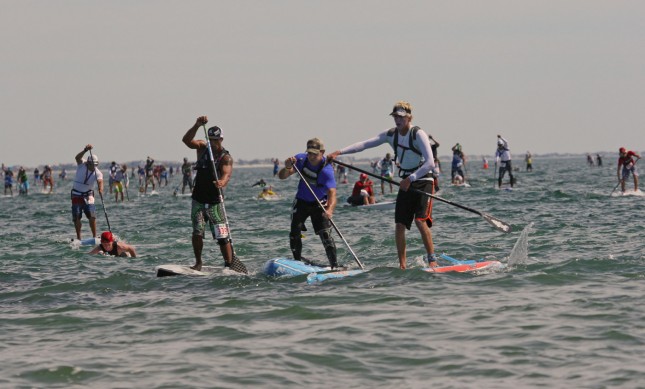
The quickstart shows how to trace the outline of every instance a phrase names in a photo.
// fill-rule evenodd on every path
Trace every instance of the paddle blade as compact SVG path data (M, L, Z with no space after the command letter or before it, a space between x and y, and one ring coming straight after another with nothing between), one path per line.
M510 233L512 229L510 225L488 214L482 212L481 215L484 219L496 229L505 233Z
M234 255L229 268L237 272L248 275L248 271L244 264L238 259L236 255Z

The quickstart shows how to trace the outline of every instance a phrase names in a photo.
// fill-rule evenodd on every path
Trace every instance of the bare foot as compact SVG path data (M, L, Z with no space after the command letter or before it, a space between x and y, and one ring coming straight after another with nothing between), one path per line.
M202 264L200 263L196 264L195 265L190 267L190 268L194 270L201 271L202 267Z

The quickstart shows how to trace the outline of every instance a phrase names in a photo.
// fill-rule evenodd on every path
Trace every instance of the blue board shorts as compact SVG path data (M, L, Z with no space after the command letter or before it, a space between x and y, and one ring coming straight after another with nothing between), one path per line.
M88 219L96 218L96 211L95 204L88 204L84 197L80 196L72 196L72 217L73 221L80 220L83 213L85 214Z
M632 166L628 168L623 166L622 171L622 175L623 179L625 179L629 178L630 174L631 173L634 177L638 177L639 176L638 174L637 167L633 165Z

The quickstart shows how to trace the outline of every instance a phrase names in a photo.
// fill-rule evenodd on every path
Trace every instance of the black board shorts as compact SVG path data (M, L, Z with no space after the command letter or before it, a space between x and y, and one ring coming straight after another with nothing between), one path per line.
M414 219L425 221L428 227L432 227L432 198L413 190L413 188L427 193L434 194L434 188L433 179L423 178L412 183L408 191L404 191L400 189L397 195L395 210L395 223L399 223L405 225L408 230L410 229Z

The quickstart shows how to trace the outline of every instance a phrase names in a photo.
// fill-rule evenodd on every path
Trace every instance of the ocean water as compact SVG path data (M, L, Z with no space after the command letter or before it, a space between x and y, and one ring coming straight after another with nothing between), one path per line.
M505 270L491 273L433 275L420 271L416 258L424 253L417 230L408 232L409 270L398 270L393 233L393 212L338 207L333 218L348 242L369 271L354 277L307 286L305 277L274 279L261 275L262 264L272 257L289 256L288 237L290 209L297 179L273 180L270 167L236 168L225 200L236 251L252 273L249 277L220 273L210 277L155 277L155 266L168 263L192 264L190 198L171 196L179 176L150 196L141 197L130 187L130 202L117 203L106 193L105 208L113 233L137 247L139 258L117 258L87 255L90 247L77 247L68 242L75 235L70 215L69 182L59 185L53 195L40 194L33 186L30 196L0 197L0 323L0 388L179 388L307 387L368 388L641 388L645 387L645 226L645 196L608 196L616 183L614 165L590 169L582 158L534 159L534 172L516 172L517 184L513 191L495 190L492 171L469 165L471 188L451 187L443 174L440 197L493 215L513 225L514 231L505 235L493 229L480 216L435 200L433 233L437 250L459 258L496 259L509 264ZM262 177L283 197L275 201L257 201L258 188L250 185ZM324 259L323 247L310 228L304 239L304 255ZM205 265L223 264L216 243L205 241ZM355 266L353 258L340 239L336 239L341 262ZM99 230L108 229L102 207L97 206ZM338 184L341 199L351 193L351 184ZM89 226L83 218L83 237L89 237Z

